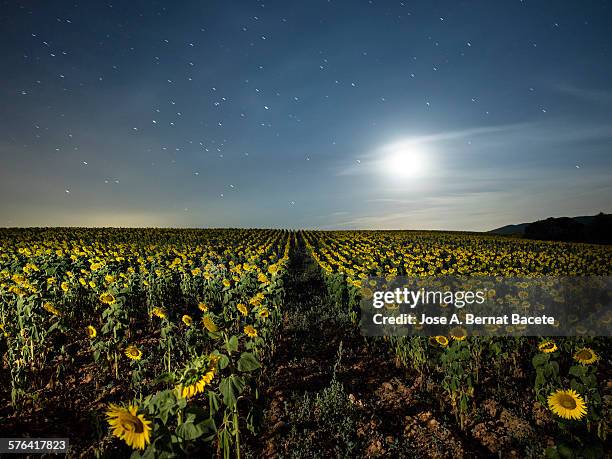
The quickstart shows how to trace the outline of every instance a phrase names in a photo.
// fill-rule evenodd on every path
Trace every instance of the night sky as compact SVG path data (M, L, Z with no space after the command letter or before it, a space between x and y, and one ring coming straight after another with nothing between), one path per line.
M461 229L480 230L552 216L572 216L612 211L612 3L605 1L383 1L379 0L237 1L6 1L1 2L0 174L0 226L118 226Z

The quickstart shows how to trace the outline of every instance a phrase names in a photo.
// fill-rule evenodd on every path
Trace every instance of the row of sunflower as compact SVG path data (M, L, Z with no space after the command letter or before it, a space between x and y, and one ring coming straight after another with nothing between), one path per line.
M85 348L90 356L88 371L95 374L94 382L100 398L114 402L104 409L112 434L135 450L134 456L159 457L201 452L203 448L215 448L227 458L239 450L241 429L256 429L248 406L258 395L257 381L262 365L273 351L284 295L284 279L293 234L279 230L36 229L28 230L2 230L3 245L0 249L0 351L10 370L12 407L17 413L35 391L63 384L64 376L81 372L75 355ZM109 394L109 387L121 388L122 401Z
M554 435L558 442L545 451L551 457L559 457L571 450L573 454L587 454L587 450L606 439L611 411L610 398L602 395L610 383L605 381L606 368L598 370L598 363L602 363L598 349L606 350L610 340L585 336L541 341L518 337L468 337L465 329L456 326L450 336L414 337L383 337L399 362L417 372L420 384L438 393L455 416L461 429L468 430L480 414L478 403L490 395L491 379L499 389L505 386L508 403L515 403L516 378L532 379L531 395L522 393L519 399L531 399L548 408L550 421L559 423ZM421 283L444 276L535 277L553 279L558 276L610 276L612 272L612 249L606 246L558 243L462 233L451 233L416 231L351 231L307 232L300 233L312 257L319 266L330 296L336 305L351 316L356 323L361 298L370 294L377 278L389 284L402 276L422 278ZM521 304L524 292L517 291L516 297L506 296L499 301ZM525 377L525 366L533 355L530 372ZM609 313L600 319L608 325L612 319ZM553 286L549 284L551 295L555 294Z

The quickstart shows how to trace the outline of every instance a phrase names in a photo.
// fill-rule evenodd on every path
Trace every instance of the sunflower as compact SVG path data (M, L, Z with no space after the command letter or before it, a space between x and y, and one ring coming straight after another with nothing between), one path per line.
M176 388L179 394L184 398L189 398L203 392L206 385L210 384L214 378L215 374L215 369L211 367L200 379L193 383L185 386L184 385L180 385Z
M97 335L97 331L92 325L88 325L86 328L86 332L89 338L92 339L96 337Z
M577 351L573 356L574 360L582 364L586 365L594 363L600 358L592 349L588 348L582 348Z
M259 292L253 297L249 300L249 304L250 304L256 307L261 305L262 302L264 298L264 294L261 292Z
M231 286L231 282L227 279L224 279L222 282L223 286L227 288L229 288Z
M546 353L550 353L555 352L558 348L556 344L553 341L548 340L541 342L538 346L538 348L541 352Z
M257 335L257 331L253 326L249 325L248 325L244 327L244 333L248 336L252 338L256 337Z
M248 314L248 310L245 304L243 303L238 303L236 306L236 307L241 314L245 316Z
M266 308L262 308L262 309L258 311L259 318L260 317L265 319L269 317L269 310Z
M113 304L117 301L116 300L113 294L109 292L108 292L101 294L99 298L102 303L109 305Z
M203 317L202 321L205 328L210 332L214 332L218 331L218 327L217 326L209 315L207 315Z
M110 403L106 413L108 425L113 429L112 434L116 437L125 441L127 445L135 449L143 450L146 445L150 443L151 421L147 420L143 414L138 414L138 407L132 404L127 408L121 407Z
M134 345L130 345L124 351L126 356L131 359L137 361L141 359L142 357L142 351L135 346Z
M586 412L586 403L580 395L575 390L557 390L548 397L548 403L549 409L559 416L566 419L574 419L578 420L585 416Z
M462 341L466 339L467 335L467 331L465 328L461 327L454 327L454 328L450 330L450 336L453 340L458 341Z
M43 308L48 312L56 316L60 316L61 314L59 310L51 303L50 302L46 302L43 304Z
M208 311L208 307L205 303L201 302L198 305L199 310L203 312L204 312Z
M436 343L443 347L444 347L448 346L449 342L448 338L446 336L440 335L434 337Z
M151 312L151 317L154 316L155 316L161 319L167 319L167 312L162 308L158 307L154 307Z
M183 315L181 319L184 324L188 326L191 326L193 321L192 317L188 315Z

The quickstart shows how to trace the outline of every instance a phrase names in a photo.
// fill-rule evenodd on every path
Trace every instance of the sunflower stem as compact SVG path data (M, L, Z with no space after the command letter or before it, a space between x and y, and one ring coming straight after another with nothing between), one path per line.
M117 353L118 352L114 351L114 362L115 376L118 380L118 362Z
M238 416L238 411L237 404L234 409L233 419L234 425L234 429L236 448L236 459L240 459L240 434Z

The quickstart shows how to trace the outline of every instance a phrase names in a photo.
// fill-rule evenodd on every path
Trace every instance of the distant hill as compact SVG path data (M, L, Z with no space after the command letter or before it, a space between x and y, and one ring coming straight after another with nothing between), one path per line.
M551 240L573 242L586 242L608 244L612 244L612 214L607 214L601 213L594 216L562 217L556 218L550 217L546 219L530 223L524 223L505 226L489 231L489 233L504 235L518 235L533 239Z
M497 234L504 235L523 235L526 227L530 223L523 223L519 224L515 224L507 225L487 232Z

